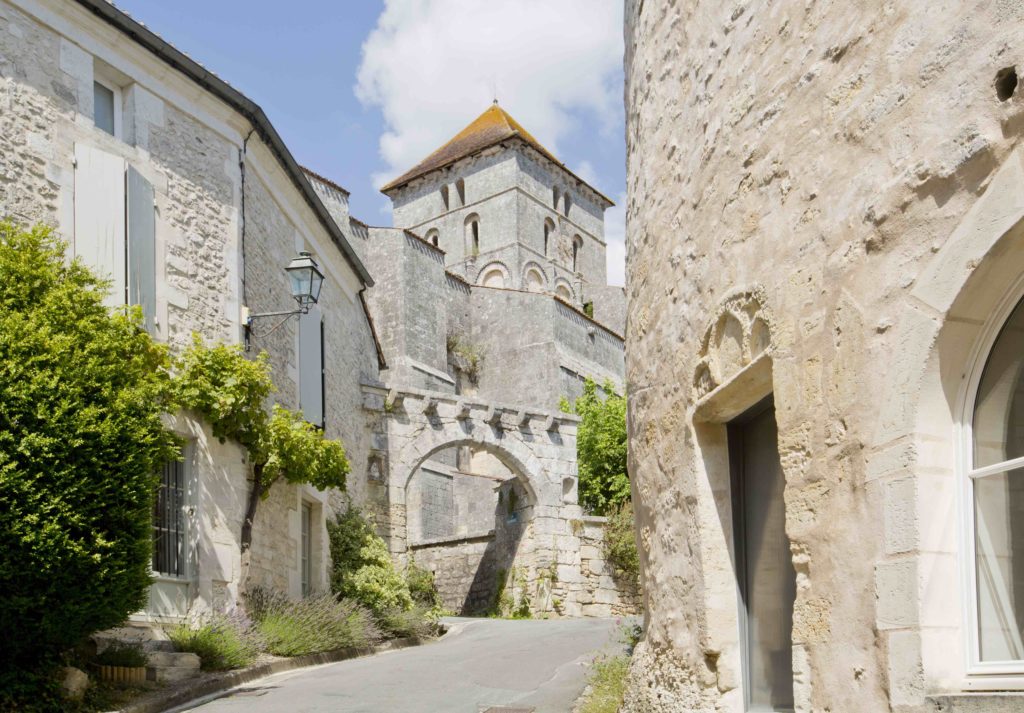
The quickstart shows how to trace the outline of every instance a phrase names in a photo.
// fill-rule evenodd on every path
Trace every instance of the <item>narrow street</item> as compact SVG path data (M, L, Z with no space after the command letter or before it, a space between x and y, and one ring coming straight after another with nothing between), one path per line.
M611 619L531 620L451 619L451 631L435 643L273 676L238 689L229 695L189 710L215 713L480 713L493 706L508 706L538 713L567 713L585 686L588 664L599 651L622 650L618 640L620 625Z

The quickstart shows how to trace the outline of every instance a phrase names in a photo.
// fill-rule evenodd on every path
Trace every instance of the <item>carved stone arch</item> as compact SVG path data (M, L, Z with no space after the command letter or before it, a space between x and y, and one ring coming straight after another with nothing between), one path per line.
M491 287L511 287L511 274L507 266L501 261L492 261L483 267L478 274L476 283L482 286Z
M694 370L693 387L698 399L727 381L762 354L769 352L772 346L772 321L766 306L763 288L755 287L730 294L719 306L709 323L702 337L698 363Z
M522 278L522 287L527 290L541 292L546 290L548 285L548 278L542 266L538 262L530 261L524 266Z
M564 278L555 278L555 294L569 302L574 303L575 301L575 293L569 281Z

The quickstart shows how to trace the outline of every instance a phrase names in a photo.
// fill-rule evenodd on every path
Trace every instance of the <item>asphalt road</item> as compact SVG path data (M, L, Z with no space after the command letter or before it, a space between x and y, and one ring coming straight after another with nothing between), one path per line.
M618 624L613 620L584 619L568 620L530 620L452 619L450 632L439 640L429 644L272 676L237 689L229 695L192 709L204 713L480 713L492 706L511 706L543 713L568 713L584 687L589 663L599 651L621 649Z

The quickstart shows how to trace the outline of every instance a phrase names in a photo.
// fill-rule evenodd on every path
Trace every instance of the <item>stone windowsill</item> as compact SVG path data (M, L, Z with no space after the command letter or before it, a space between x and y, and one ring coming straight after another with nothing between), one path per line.
M1018 713L1024 709L1024 691L1019 692L981 692L946 694L928 696L927 700L933 705L936 713Z

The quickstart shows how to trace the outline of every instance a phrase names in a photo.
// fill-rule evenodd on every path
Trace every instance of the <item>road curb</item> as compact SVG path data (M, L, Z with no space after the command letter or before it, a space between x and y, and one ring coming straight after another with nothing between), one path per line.
M199 681L194 686L163 692L167 695L149 694L154 697L132 703L121 709L118 713L160 713L192 704L197 705L205 699L212 700L236 687L272 675L297 669L326 664L420 645L436 639L421 639L417 637L407 637L388 641L373 647L354 647L278 660L219 675L215 678Z

